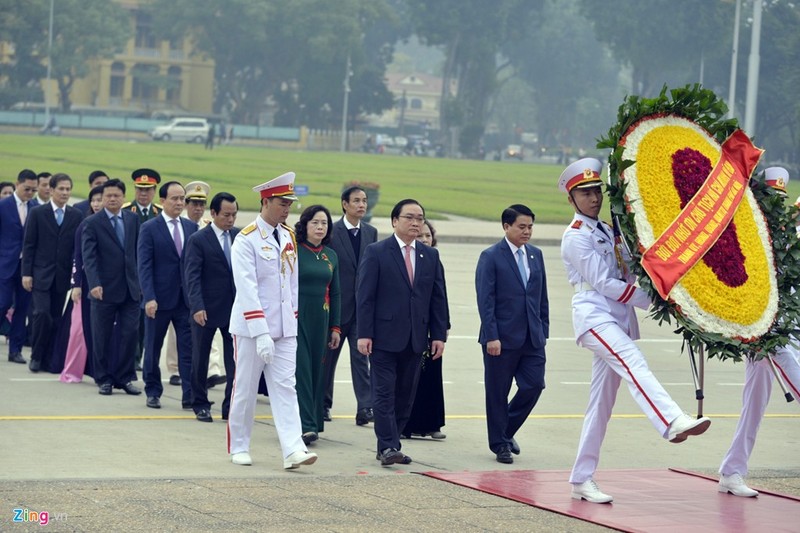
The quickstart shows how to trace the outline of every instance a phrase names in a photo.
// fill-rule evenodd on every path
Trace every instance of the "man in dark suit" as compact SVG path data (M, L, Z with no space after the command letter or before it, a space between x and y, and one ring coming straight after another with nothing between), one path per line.
M423 352L430 347L431 356L436 359L442 356L446 339L448 310L443 273L437 250L416 241L425 221L423 208L415 199L405 199L395 205L391 214L394 235L366 247L358 275L357 306L358 349L364 356L370 356L371 370L371 385L377 442L377 459L384 465L411 463L411 458L402 453L399 438L411 411Z
M82 213L67 204L72 190L72 180L67 174L59 173L50 178L50 201L31 210L27 219L22 258L22 282L24 289L32 293L32 351L29 369L37 373L52 351L52 341L54 326L61 316L70 283L74 250L75 233L83 217Z
M32 199L37 189L38 180L36 175L32 170L24 169L18 175L15 192L11 195L0 201L0 335L9 335L9 362L27 363L20 353L26 338L26 320L30 299L30 293L23 289L21 278L21 255L26 221L30 209L34 206ZM14 305L14 313L10 325L6 319L7 312Z
M369 358L359 353L357 346L356 307L356 283L359 260L367 246L377 241L377 232L376 228L362 221L367 209L367 196L365 190L357 185L344 190L341 196L341 202L344 216L333 225L330 246L338 254L341 295L341 337L348 340L352 381L357 402L356 425L364 425L374 420L370 387ZM324 401L325 420L330 421L330 411L333 401L335 369L344 343L340 343L336 349L329 350L325 362L325 376L326 389Z
M51 194L50 179L53 175L47 171L37 174L37 179L38 183L36 196L32 200L35 206L44 205L50 201Z
M156 188L160 183L161 179L160 175L155 169L141 168L132 172L132 179L134 183L134 201L126 203L122 206L122 210L128 210L139 216L140 222L142 224L157 217L162 212L162 206L152 202L155 196ZM139 319L139 334L136 352L136 371L142 371L142 360L145 349L144 337L145 333L145 313L142 308Z
M227 381L222 409L222 419L227 420L235 372L232 337L229 332L230 315L235 295L235 288L231 267L231 244L239 230L233 227L238 209L235 197L222 191L212 198L210 206L212 222L189 238L185 259L185 281L191 316L192 350L191 385L193 396L193 407L197 420L211 423L210 403L207 396L207 376L212 342L217 329L221 332L223 347L223 356Z
M115 386L121 388L128 394L137 395L142 392L130 383L135 376L134 368L136 341L138 334L138 317L141 292L136 267L137 243L140 223L138 217L127 211L121 209L125 194L125 184L119 180L113 179L103 184L103 203L104 209L86 219L82 237L82 255L91 303L91 327L93 340L94 376L101 395L111 395ZM116 349L111 343L116 322L119 326L119 337Z
M146 407L161 408L160 398L163 392L159 363L162 346L170 323L175 327L178 354L178 361L182 392L182 408L192 409L191 372L192 361L191 332L189 322L189 310L183 283L183 263L187 241L191 235L197 231L197 224L180 216L185 207L185 190L179 182L171 181L162 185L158 191L164 209L159 216L142 224L138 246L138 269L143 297L142 302L145 314L144 369L145 392L147 396Z
M545 271L542 253L539 249L527 243L530 238L535 216L528 207L516 203L503 211L501 219L506 238L481 253L476 270L476 287L478 308L481 320L479 343L483 346L485 394L489 446L499 463L513 464L512 453L519 454L520 450L514 437L536 404L545 386L545 346L549 333L549 311ZM507 396L515 379L518 389L510 403Z
M101 185L110 179L103 170L94 170L89 174L88 179L90 190ZM82 213L85 218L92 215L90 203L90 197L89 199L83 200L74 204L74 207Z

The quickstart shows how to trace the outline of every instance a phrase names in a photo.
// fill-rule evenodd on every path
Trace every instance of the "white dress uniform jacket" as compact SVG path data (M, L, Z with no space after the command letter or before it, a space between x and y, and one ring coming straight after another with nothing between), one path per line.
M628 272L622 261L627 259L621 245L615 247L612 229L606 224L580 214L576 214L571 225L566 230L562 239L561 255L567 272L568 280L575 290L572 302L574 332L577 339L591 329L603 324L612 322L618 324L633 341L639 339L639 330L634 307L648 309L651 303L645 291L633 285L636 277ZM597 226L603 223L603 229Z
M232 268L236 287L236 296L233 304L229 331L234 335L253 338L268 332L273 339L297 336L298 277L297 251L293 232L285 225L279 226L280 246L275 240L273 233L274 229L259 216L255 221L240 232L234 241L231 251Z

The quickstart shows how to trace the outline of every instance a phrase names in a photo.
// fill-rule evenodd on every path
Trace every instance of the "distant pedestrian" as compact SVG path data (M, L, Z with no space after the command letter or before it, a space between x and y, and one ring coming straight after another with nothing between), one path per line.
M211 124L209 127L208 131L205 145L205 149L209 150L213 150L216 127L215 125Z

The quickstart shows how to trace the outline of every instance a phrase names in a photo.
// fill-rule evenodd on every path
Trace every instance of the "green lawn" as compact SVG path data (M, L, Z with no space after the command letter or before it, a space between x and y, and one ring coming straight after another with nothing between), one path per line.
M555 184L562 169L558 166L487 161L457 160L330 152L308 152L251 147L225 146L208 152L200 145L182 143L132 142L117 140L98 140L30 135L0 135L0 152L3 162L1 180L14 181L21 168L69 173L75 183L75 196L84 197L89 190L85 179L91 171L99 168L130 183L131 170L142 167L154 168L166 179L174 179L185 183L198 179L206 181L212 186L212 194L224 190L237 196L242 209L257 210L258 199L251 187L291 170L297 173L297 184L308 185L310 195L301 199L302 204L322 203L338 214L339 198L343 183L355 180L380 183L380 199L373 213L387 217L395 202L411 196L421 202L431 218L440 218L445 213L496 221L502 209L513 203L525 203L536 213L537 222L563 224L570 220L573 212ZM789 198L794 200L800 192L800 180L793 180L789 188Z
M257 210L258 200L251 187L291 170L297 173L296 183L309 186L310 195L301 199L301 204L321 203L338 212L338 201L343 183L355 180L380 183L380 200L374 211L377 216L387 216L396 201L409 197L419 200L433 219L447 213L496 221L503 208L513 203L525 203L537 214L537 222L563 223L571 218L571 211L563 195L558 192L556 182L561 169L552 165L521 164L514 162L477 161L330 152L308 152L249 147L225 146L208 152L200 145L180 143L135 142L21 135L0 135L0 150L3 162L1 180L14 181L19 170L29 167L35 171L66 172L75 182L75 196L85 196L88 191L86 178L91 171L99 168L130 183L131 170L142 167L155 168L164 178L186 182L198 179L206 181L212 186L212 194L224 190L236 195L242 209Z

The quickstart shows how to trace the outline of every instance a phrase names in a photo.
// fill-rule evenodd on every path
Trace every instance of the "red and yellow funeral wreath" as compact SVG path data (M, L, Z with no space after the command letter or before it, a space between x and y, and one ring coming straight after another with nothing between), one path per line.
M791 289L800 279L800 255L791 217L795 214L770 187L750 177L764 152L754 146L734 120L722 120L728 108L712 92L696 85L667 92L666 86L657 98L628 97L618 111L618 121L597 146L613 150L609 158L609 192L612 214L634 261L629 265L653 300L652 316L660 322L675 319L679 326L678 331L693 348L704 347L709 357L740 359L749 352L758 358L791 340L800 311L800 302Z

